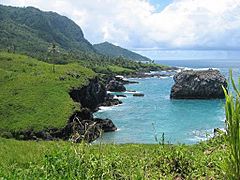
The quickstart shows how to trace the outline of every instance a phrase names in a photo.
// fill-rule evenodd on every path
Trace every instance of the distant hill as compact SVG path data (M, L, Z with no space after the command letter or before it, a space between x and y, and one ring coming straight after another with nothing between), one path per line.
M107 55L113 57L117 57L121 56L125 58L137 61L150 61L152 60L148 58L131 51L118 46L116 46L108 42L103 42L105 43L95 44L92 46L100 53L104 55Z
M22 8L6 6L0 5L0 49L12 48L18 52L25 53L35 56L46 52L53 42L59 48L64 51L81 52L91 52L95 53L95 50L91 44L85 39L82 31L80 27L71 20L66 17L53 12L45 12L35 8L31 7Z

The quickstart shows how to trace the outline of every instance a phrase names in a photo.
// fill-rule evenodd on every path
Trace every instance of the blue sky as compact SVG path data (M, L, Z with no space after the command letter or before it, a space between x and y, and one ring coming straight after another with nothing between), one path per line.
M1 0L2 4L17 6L33 6L45 11L54 11L60 14L68 17L78 24L82 29L87 39L92 43L98 43L108 41L116 45L135 50L147 55L155 51L184 50L214 50L229 51L233 50L236 52L240 50L240 0L86 0L50 0Z
M173 0L149 0L150 3L154 5L157 10L157 11L161 11L162 10L167 6L173 2Z

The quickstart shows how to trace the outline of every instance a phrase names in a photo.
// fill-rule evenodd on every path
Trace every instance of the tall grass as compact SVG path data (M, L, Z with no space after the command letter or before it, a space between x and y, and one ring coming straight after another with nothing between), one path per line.
M239 90L236 86L234 80L233 81L232 71L230 71L230 80L235 93L233 94L229 92L227 92L227 90L223 88L226 97L226 101L225 108L226 116L227 132L226 141L228 149L229 156L227 160L226 159L227 169L226 174L229 180L230 179L239 180L240 178L240 94Z

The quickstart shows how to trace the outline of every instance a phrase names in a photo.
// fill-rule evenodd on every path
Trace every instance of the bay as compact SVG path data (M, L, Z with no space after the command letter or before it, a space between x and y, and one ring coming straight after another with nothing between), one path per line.
M102 118L111 118L118 128L117 132L104 133L102 137L95 142L99 142L108 143L159 143L164 139L165 143L179 143L192 144L209 138L213 136L213 128L219 128L224 129L225 125L224 100L172 100L169 98L171 87L174 82L172 77L164 78L131 79L140 83L126 85L127 90L135 90L146 95L143 97L133 97L131 92L125 92L126 98L121 98L123 104L118 106L110 107L102 107L101 110L94 114L96 116ZM194 61L188 60L183 61L179 60L171 61L156 61L156 63L174 66L200 69L205 68L218 68L227 78L228 76L229 68L232 68L234 73L234 78L237 79L239 72L240 63L236 61L227 64L226 61L212 60L210 62L205 60L200 61L192 60Z

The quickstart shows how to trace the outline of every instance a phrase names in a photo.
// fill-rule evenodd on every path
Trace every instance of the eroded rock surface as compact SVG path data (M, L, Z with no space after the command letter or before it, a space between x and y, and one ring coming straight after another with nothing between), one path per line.
M114 92L122 92L126 91L126 88L125 88L123 83L116 80L113 80L109 81L110 82L106 85L106 89L109 91Z
M107 92L105 86L100 82L98 78L94 78L96 79L91 80L89 84L87 86L80 88L76 88L72 89L69 93L72 99L76 102L80 102L82 107L87 108L88 108L93 111L102 103L105 102L107 96Z
M175 99L209 99L224 98L224 93L222 87L222 86L227 87L227 82L225 77L217 70L209 69L210 70L198 71L189 70L178 73L174 76L174 79L175 83L173 86L171 90L170 98Z

